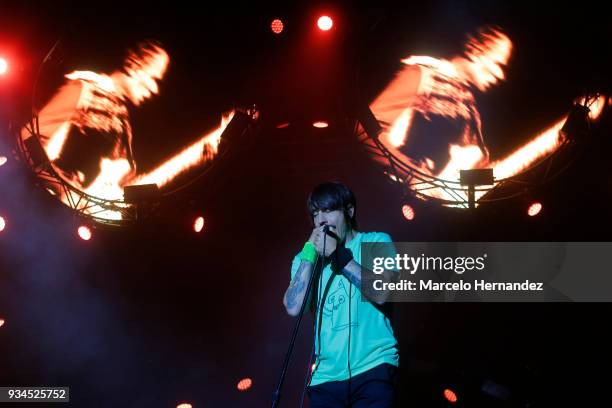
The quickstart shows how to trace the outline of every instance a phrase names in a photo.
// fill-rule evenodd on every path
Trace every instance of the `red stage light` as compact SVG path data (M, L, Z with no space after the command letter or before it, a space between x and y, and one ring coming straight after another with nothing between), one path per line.
M284 26L282 21L279 19L274 19L271 23L271 28L272 32L276 34L280 34L283 30Z
M328 122L324 121L317 121L313 123L313 127L318 128L327 128L329 126Z
M78 229L78 234L81 239L87 241L91 239L92 235L91 229L89 227L85 226L80 226Z
M182 403L176 406L178 407L175 408L192 408L192 405L188 403Z
M0 218L0 232L4 230L6 226L6 224L5 220L1 215Z
M4 75L8 70L8 63L6 59L0 57L0 75Z
M5 321L4 319L0 319L0 327L2 327L4 325Z
M4 165L8 160L6 156L0 156L0 166Z
M282 122L284 123L280 123L276 125L277 130L278 129L282 129L286 128L290 126L290 123L288 122Z
M539 202L534 202L528 207L527 214L531 217L538 215L541 211L543 207L541 203Z
M333 20L328 16L321 16L317 21L318 28L323 31L327 31L331 29L333 25Z
M204 226L204 218L201 216L200 216L196 218L193 225L193 228L196 233L198 233L202 231Z
M415 212L413 208L410 205L406 204L402 206L402 213L405 219L410 221L414 220L415 216Z
M246 379L242 379L237 385L237 389L240 391L245 391L249 389L252 385L252 380L249 378L244 378Z
M445 398L451 403L456 403L458 399L456 393L449 389L445 389L443 393Z

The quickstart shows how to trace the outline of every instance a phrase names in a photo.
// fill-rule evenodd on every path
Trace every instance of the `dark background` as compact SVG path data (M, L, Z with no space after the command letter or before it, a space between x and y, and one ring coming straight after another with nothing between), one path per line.
M151 167L214 125L224 110L256 103L261 113L258 130L238 145L196 184L165 202L157 217L139 225L118 229L97 227L90 242L79 241L74 231L81 221L41 189L35 189L28 172L12 159L0 169L0 213L9 223L0 236L0 317L7 322L0 329L0 385L51 385L71 387L71 407L173 407L185 400L197 407L258 407L270 404L294 320L283 311L282 296L288 284L290 260L299 251L310 230L305 204L309 191L322 180L339 179L351 187L358 199L360 230L389 232L395 241L609 241L611 184L609 114L593 129L569 170L527 196L472 213L416 203L417 219L407 223L401 215L402 192L385 178L352 135L348 109L355 94L371 101L393 75L401 58L411 55L450 56L460 51L466 35L485 25L499 25L515 44L505 82L478 96L485 136L493 154L503 155L568 111L574 98L586 89L609 90L611 28L605 13L597 4L578 3L550 6L501 2L433 1L416 5L295 3L290 5L155 5L151 3L7 4L0 6L0 48L12 60L11 76L0 79L2 102L2 151L11 150L8 122L19 128L28 118L33 83L41 60L60 37L62 42L40 78L40 103L58 86L62 74L78 68L108 73L120 64L127 49L146 39L159 40L170 54L171 64L157 96L132 113L136 160ZM441 390L449 386L458 392L462 406L551 406L600 397L599 373L609 353L609 335L604 335L611 309L608 304L447 304L415 303L396 305L394 325L401 345L401 406L446 406ZM282 406L297 406L307 367L312 321L306 318L283 393ZM512 392L510 401L495 401L479 390L486 379L507 386ZM323 36L313 28L314 17L324 10L334 15L335 29ZM527 201L537 198L545 202L542 214L532 219L524 215ZM207 223L201 235L191 232L192 215L202 211ZM285 31L277 37L268 30L272 18L283 18ZM254 379L252 389L240 393L235 386L244 376ZM322 131L309 125L316 119L327 119L331 125ZM275 129L281 122L291 122L287 129Z

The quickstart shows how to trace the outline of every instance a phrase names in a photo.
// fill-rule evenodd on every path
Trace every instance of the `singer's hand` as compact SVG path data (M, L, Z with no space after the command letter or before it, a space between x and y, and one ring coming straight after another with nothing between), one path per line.
M314 244L318 254L321 255L329 256L335 251L337 244L336 240L330 236L325 234L324 230L325 226L321 226L323 227L316 228L317 234L315 235L313 244ZM330 226L330 231L335 232L335 228ZM325 251L322 249L325 242Z
M312 232L308 240L310 242L316 247L316 242L318 235L323 233L323 226L319 226L321 227L317 227L313 228Z

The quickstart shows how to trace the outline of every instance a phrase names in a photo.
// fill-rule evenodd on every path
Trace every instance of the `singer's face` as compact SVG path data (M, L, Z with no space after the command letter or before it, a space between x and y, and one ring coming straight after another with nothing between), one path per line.
M345 216L344 212L340 210L323 210L319 211L315 211L313 215L314 219L314 225L317 227L325 225L332 225L336 227L335 229L331 228L331 231L335 232L341 240L345 239L348 232L349 232L350 228L348 221Z

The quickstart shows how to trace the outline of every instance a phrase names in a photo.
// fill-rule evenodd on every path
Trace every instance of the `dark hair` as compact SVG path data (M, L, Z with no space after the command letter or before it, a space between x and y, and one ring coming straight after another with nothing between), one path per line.
M352 229L357 229L357 221L356 217L357 213L356 203L356 199L352 191L346 186L339 182L325 182L315 187L308 198L307 205L308 211L312 219L315 211L327 211L342 210ZM354 210L352 218L348 211L351 206Z

